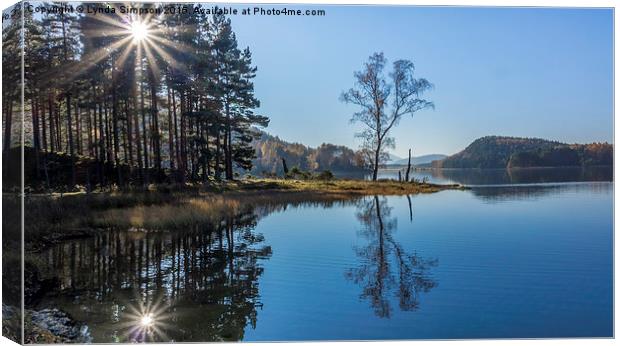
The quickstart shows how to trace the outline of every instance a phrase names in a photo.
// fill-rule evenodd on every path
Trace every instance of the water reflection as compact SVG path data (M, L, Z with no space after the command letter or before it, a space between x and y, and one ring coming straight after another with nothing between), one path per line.
M329 289L354 299L341 299L356 305L342 309L344 315L358 313L360 307L367 312L367 325L385 329L386 325L401 330L392 336L412 337L401 324L427 318L438 307L423 303L423 296L438 285L434 275L442 275L436 259L423 257L409 246L442 257L442 268L451 272L450 276L441 276L442 287L454 290L452 275L464 274L458 285L466 284L476 289L484 285L459 271L458 262L469 261L469 268L479 268L480 258L467 259L472 252L486 251L488 258L501 257L506 250L494 254L495 244L501 248L506 243L492 237L490 245L478 246L475 238L487 229L502 225L505 214L481 214L480 210L502 210L502 205L479 205L480 200L490 203L540 199L544 204L530 204L533 211L560 199L583 198L603 192L612 195L613 183L600 183L523 186L481 186L468 191L445 191L434 194L403 198L375 196L352 199L342 197L283 195L276 199L269 195L224 201L225 210L234 211L215 218L191 218L192 222L167 222L166 225L183 225L177 229L152 230L148 227L105 232L91 238L72 240L58 245L38 255L44 273L55 280L55 289L48 292L33 309L54 307L66 312L76 321L88 324L93 342L188 342L231 341L264 337L275 328L294 332L274 335L270 340L281 340L287 336L297 340L322 337L320 328L337 328L332 321L319 324L317 333L295 329L304 322L312 323L333 312L323 306L332 307L329 294L309 299L308 291L315 288L307 282L329 282ZM192 208L197 213L205 212L193 203L164 203L136 208L113 208L108 216L120 219L166 212L166 217L175 218L184 209ZM397 220L420 231L431 231L437 242L414 242L416 238ZM260 228L267 235L266 240L256 227L259 219L274 213L284 214L277 224L291 228L290 233L264 219ZM504 290L503 271L485 271L479 272ZM298 256L308 244L307 239L316 240L315 257ZM449 208L469 210L453 220L444 216ZM544 213L549 225L566 221L553 213ZM289 326L280 327L296 314L308 313ZM333 231L347 228L354 223L357 235ZM534 246L518 248L527 259ZM349 237L353 237L359 245L351 253ZM469 303L476 307L485 303L469 296ZM468 214L486 217L467 223ZM400 212L387 203L403 202ZM529 232L511 232L510 237L527 236ZM299 216L307 215L312 222L299 222ZM455 243L445 241L454 237L466 239ZM573 221L562 226L573 232ZM292 287L304 287L290 290L284 298L281 292ZM263 329L256 328L260 312ZM400 312L418 310L422 306L420 313L406 314ZM275 259L269 244L278 250ZM376 321L391 318L389 325ZM343 318L342 322L347 328L351 320ZM204 200L204 204L215 204L215 200ZM367 327L379 336L382 331ZM594 223L592 229L607 227ZM340 334L351 338L360 337L353 334ZM434 296L446 294L436 289ZM533 223L526 226L533 229L539 226ZM448 235L446 230L459 230ZM354 215L357 221L345 217Z
M466 185L489 185L512 184L541 184L550 183L573 182L613 181L613 167L607 166L605 167L589 167L585 168L577 167L553 168L528 168L506 169L489 169L485 170L467 169L442 169L432 170L434 176L439 179L452 181Z
M255 233L256 217L252 212L233 218L226 218L218 224L183 231L163 232L109 231L89 239L74 241L55 247L44 254L48 272L59 278L58 289L43 300L43 305L58 307L66 311L78 321L87 321L92 327L93 342L164 341L196 341L241 340L246 325L256 326L257 308L261 306L258 290L258 278L264 272L259 260L271 257L271 247L264 245L262 235Z
M565 182L608 182L613 181L613 166L601 166L598 167L531 168L501 169L443 169L417 168L412 173L412 177L417 181L426 181L439 184L456 183L467 185L533 184L537 184ZM379 170L379 178L398 180L398 171L402 172L407 168L397 167L392 167ZM343 178L369 179L368 173L360 172L336 172L337 176Z
M520 200L536 200L544 197L548 195L554 195L558 196L568 193L576 194L593 193L597 194L612 193L614 184L606 182L593 182L591 183L584 183L537 185L501 186L483 186L473 187L471 191L475 196L488 203L509 202Z
M124 322L121 325L120 330L125 332L130 342L144 342L162 340L171 340L164 331L174 327L165 322L169 316L163 301L159 298L147 302L143 302L137 306L128 306L128 312Z
M22 334L22 322L21 306L23 295L22 286L25 290L29 290L32 283L31 277L24 275L25 280L22 280L22 261L21 244L22 240L21 231L21 201L18 193L3 193L2 198L2 211L3 215L2 220L2 335L18 343L23 343ZM25 281L27 286L22 285ZM7 167L6 162L4 167Z
M392 233L397 228L397 219L391 216L392 208L388 206L387 198L375 196L359 202L357 216L362 225L359 234L368 240L368 245L354 248L360 260L360 265L347 271L346 278L361 286L362 290L360 297L365 300L369 300L371 306L377 316L384 318L389 318L392 310L390 302L392 294L398 298L399 308L404 311L416 310L419 306L420 294L429 291L438 285L430 275L430 268L437 265L437 259L425 259L415 253L407 253L403 248L394 238Z

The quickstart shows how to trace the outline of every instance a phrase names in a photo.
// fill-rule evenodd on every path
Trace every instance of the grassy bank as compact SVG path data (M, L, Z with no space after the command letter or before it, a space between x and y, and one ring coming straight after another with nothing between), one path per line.
M210 187L211 191L250 191L254 190L273 191L289 191L322 193L352 195L408 195L422 193L431 193L449 189L465 189L460 185L442 185L426 183L410 182L400 182L392 180L381 180L377 181L336 179L332 180L304 180L282 179L249 179L237 181L216 184Z
M114 228L118 229L179 230L193 228L197 226L208 227L226 218L232 218L249 213L269 213L289 205L342 203L355 200L366 195L412 195L422 193L432 193L447 189L464 189L459 185L439 185L424 183L406 183L393 181L325 180L246 179L237 181L212 183L204 185L164 185L150 186L149 190L117 191L101 193L75 193L36 195L28 195L26 202L26 248L31 251L37 251L49 245L71 238L89 236L102 230ZM6 205L13 204L18 208L18 201L5 195L3 199Z
M121 189L112 188L101 191L91 191L92 194L102 193L106 194L113 193L134 193L149 192L194 194L225 193L237 192L242 193L259 191L263 193L286 192L307 192L327 194L356 195L411 195L421 193L431 193L449 189L467 189L463 186L458 184L434 184L423 182L400 182L388 179L375 181L344 179L331 179L327 180L315 179L300 180L296 179L248 178L242 180L226 181L218 181L212 180L206 183L198 184L152 184L146 187L142 186L132 186ZM44 194L50 196L66 196L80 194L84 194L86 190L82 189L77 192L71 192ZM44 195L39 192L31 195Z

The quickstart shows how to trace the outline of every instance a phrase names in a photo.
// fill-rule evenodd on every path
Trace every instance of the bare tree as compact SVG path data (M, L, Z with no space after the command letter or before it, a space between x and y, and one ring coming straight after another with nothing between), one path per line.
M411 253L406 251L393 235L397 228L397 218L391 215L392 209L388 204L387 198L376 196L359 201L356 215L362 227L358 233L368 239L368 246L355 247L355 251L360 260L358 266L345 271L345 277L363 288L360 298L369 300L372 309L377 316L383 318L389 318L392 312L390 295L398 297L400 311L414 311L419 308L421 295L428 292L438 285L431 274L431 269L438 265L438 259L423 258L415 252Z
M371 164L373 172L373 181L377 180L378 169L387 156L386 149L394 146L394 139L388 136L391 129L399 123L403 116L409 115L426 108L434 108L434 103L420 98L423 93L432 88L432 84L424 78L414 79L415 64L408 60L398 60L393 63L393 69L387 81L384 75L384 69L387 61L382 53L374 53L365 64L363 70L355 72L355 86L347 91L341 94L341 101L359 106L361 110L353 114L351 122L361 122L366 128L356 135L364 140L362 147L366 149L372 148Z

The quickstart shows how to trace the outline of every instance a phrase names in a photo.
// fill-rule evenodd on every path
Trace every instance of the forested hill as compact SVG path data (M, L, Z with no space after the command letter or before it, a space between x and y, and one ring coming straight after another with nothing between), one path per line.
M606 143L576 144L569 144L535 138L528 138L493 136L487 136L478 139L473 142L464 150L447 158L433 162L433 167L442 168L506 168L529 167L556 167L613 165L613 145Z
M251 173L256 175L265 173L281 175L283 171L282 158L286 160L287 166L291 168L296 166L303 170L310 171L321 171L325 170L338 171L362 170L362 157L355 151L345 146L324 143L317 148L312 148L299 143L290 143L262 131L260 138L252 142L251 145L255 150L256 157L253 161L253 167Z

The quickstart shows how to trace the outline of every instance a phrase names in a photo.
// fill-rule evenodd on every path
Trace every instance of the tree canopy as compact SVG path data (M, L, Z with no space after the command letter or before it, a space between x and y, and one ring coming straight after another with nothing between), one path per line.
M36 16L26 14L25 26L21 27L21 14L9 18L3 27L3 65L8 67L3 76L4 154L21 142L14 135L16 124L12 121L20 102L19 98L20 36L24 32L26 145L34 149L36 164L36 177L50 189L50 172L66 171L69 178L67 184L70 189L79 181L91 187L142 185L160 182L205 182L211 179L234 179L236 172L252 169L254 150L250 144L258 135L257 128L268 126L269 118L255 112L261 103L254 95L253 81L257 72L249 48L239 47L230 19L221 14L208 15L198 11L160 16L107 13L90 14L66 11L49 11ZM61 164L52 160L60 155L68 155L72 161L68 164ZM92 6L104 8L117 5L105 3L88 3ZM53 2L44 6L62 6Z

